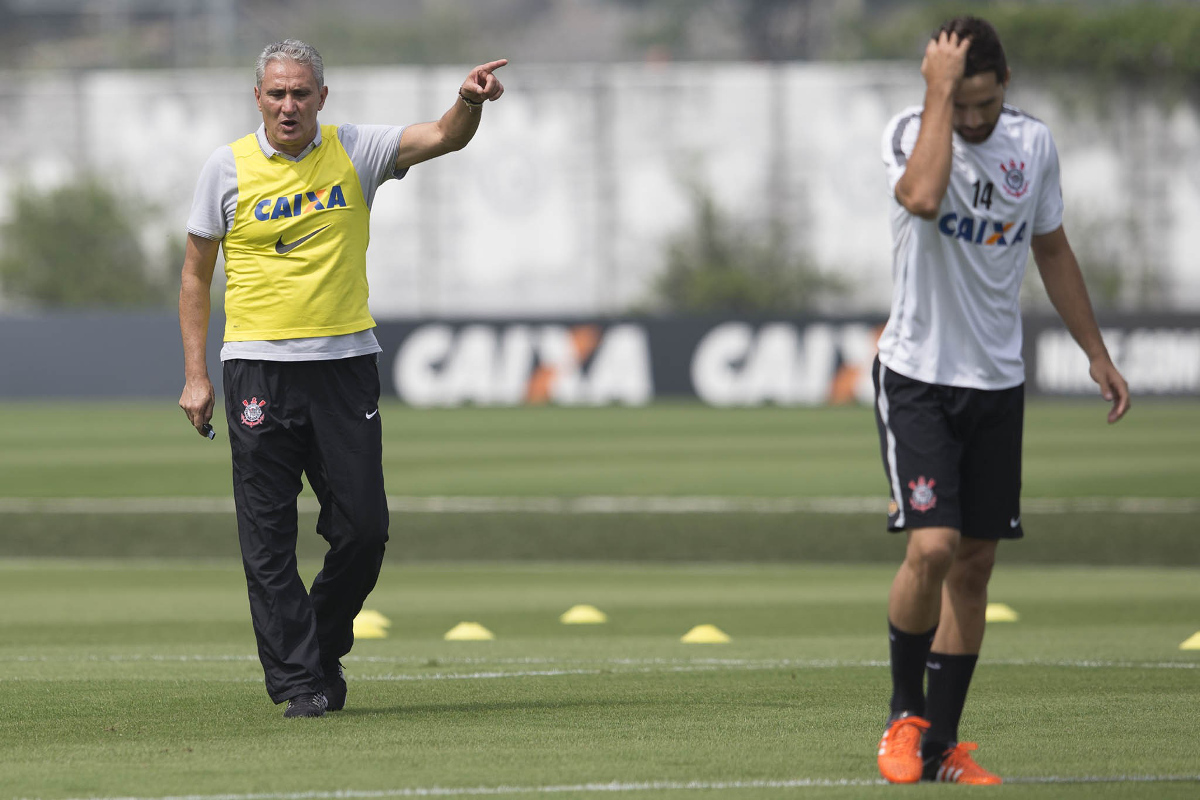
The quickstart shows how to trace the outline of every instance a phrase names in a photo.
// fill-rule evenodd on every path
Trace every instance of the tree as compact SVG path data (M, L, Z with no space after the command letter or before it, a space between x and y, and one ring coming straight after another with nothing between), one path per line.
M821 273L806 259L793 253L786 227L779 223L768 223L755 227L732 219L720 210L710 192L697 186L692 191L694 218L692 227L672 237L666 247L666 269L655 283L653 303L659 310L689 313L730 313L793 312L813 309L822 299L845 294L848 288L840 279Z
M1087 4L1083 3L1038 3L996 2L992 0L965 7L960 2L896 3L885 12L863 19L863 56L870 58L919 58L927 39L943 20L969 11L987 19L998 29L1013 69L1044 72L1063 71L1092 77L1098 81L1142 82L1152 85L1172 83L1184 88L1200 76L1200 6L1176 2Z
M733 33L738 43L739 57L759 61L778 61L819 57L830 43L830 28L836 13L836 3L829 0L618 0L641 12L644 22L637 38L642 45L657 45L665 47L677 57L709 60L712 54L689 51L688 39L702 20Z
M148 259L139 242L130 209L99 177L88 177L76 183L40 193L27 187L18 187L11 200L12 217L0 227L0 281L7 296L41 307L146 306L164 302L169 292L167 274L150 275Z

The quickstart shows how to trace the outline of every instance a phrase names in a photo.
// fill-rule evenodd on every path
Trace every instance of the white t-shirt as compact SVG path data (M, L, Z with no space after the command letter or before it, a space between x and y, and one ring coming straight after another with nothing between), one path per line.
M915 145L921 121L922 107L910 107L892 119L883 133L883 157L893 201L891 220L893 236L893 298L889 319L879 341L880 362L890 370L926 383L991 390L1010 388L1025 382L1019 292L1028 258L1031 237L1052 232L1061 226L1063 209L1057 152L1047 125L1006 104L992 134L982 144L969 144L953 133L953 159L948 189L933 220L916 217L895 200L895 189Z
M212 240L222 240L233 224L238 198L236 163L230 145L225 145L215 150L201 170L187 226L188 233ZM371 329L345 335L263 341L225 342L221 351L221 360L240 359L283 361L331 360L381 352L380 347ZM404 128L399 126L342 124L338 129L338 137L355 168L369 210L378 187L387 180L403 178L407 170L395 170L394 165ZM274 150L265 134L265 126L260 125L256 133L259 145L265 157L300 161L322 142L319 127L314 141L296 157Z

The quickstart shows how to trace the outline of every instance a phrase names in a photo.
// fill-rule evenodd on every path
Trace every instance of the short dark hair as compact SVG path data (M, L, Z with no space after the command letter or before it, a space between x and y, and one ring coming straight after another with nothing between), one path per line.
M265 47L256 62L256 85L261 89L266 67L271 61L292 61L300 65L309 67L319 88L323 87L323 62L321 57L314 47L302 41L293 39L289 39L273 43Z
M966 58L964 77L968 78L978 74L993 72L996 76L998 83L1004 83L1008 74L1008 66L1004 50L995 28L988 21L969 15L949 19L932 35L935 40L943 33L956 33L960 38L969 37L971 42Z

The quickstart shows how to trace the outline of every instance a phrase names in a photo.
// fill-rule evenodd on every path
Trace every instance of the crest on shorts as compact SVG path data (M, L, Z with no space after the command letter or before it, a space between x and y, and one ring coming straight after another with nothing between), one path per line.
M265 418L265 414L262 409L266 406L266 401L254 397L249 400L243 400L244 411L241 416L241 423L249 427L254 427L262 424Z
M908 485L912 491L910 497L910 504L913 510L919 512L925 512L936 506L937 497L934 491L936 481L931 479L927 481L924 476L920 476L916 482L910 481Z
M1024 161L1019 163L1011 159L1007 164L1001 163L1000 167L1005 176L1002 185L1008 195L1018 198L1024 195L1029 190L1029 184L1026 180L1024 173L1025 165Z

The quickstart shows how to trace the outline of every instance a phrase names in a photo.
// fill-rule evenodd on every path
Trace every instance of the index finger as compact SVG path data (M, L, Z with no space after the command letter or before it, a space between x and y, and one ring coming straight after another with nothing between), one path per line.
M478 71L491 72L508 64L508 59L500 59L480 66L476 68Z

